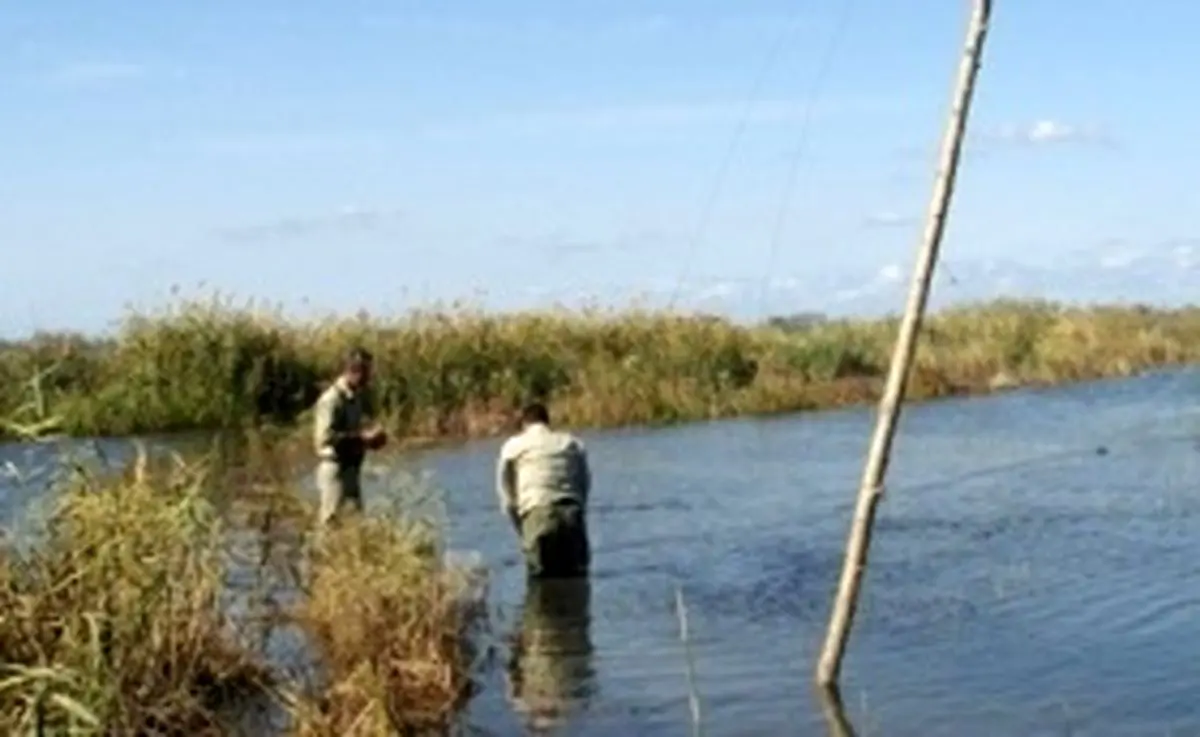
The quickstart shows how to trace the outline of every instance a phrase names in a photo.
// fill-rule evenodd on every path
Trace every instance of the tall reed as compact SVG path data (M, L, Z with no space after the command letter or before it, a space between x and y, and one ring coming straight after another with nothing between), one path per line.
M413 312L397 319L340 318L288 321L280 311L217 299L183 302L158 314L130 316L111 340L46 335L0 347L0 434L15 436L59 432L81 435L109 435L294 423L308 409L348 346L361 343L378 358L377 405L396 433L410 437L478 436L497 432L512 406L531 397L549 398L557 415L569 424L597 426L651 423L820 408L871 400L877 396L896 328L895 320L810 322L791 328L786 319L748 328L720 318L649 311L553 311L498 315L467 308ZM1004 301L945 310L927 320L910 395L917 398L986 391L1003 386L1127 375L1144 369L1200 362L1200 307L1164 310L1135 306L1069 307L1050 303Z
M326 686L317 698L297 703L294 734L304 737L358 737L438 731L449 727L472 687L467 666L472 661L471 641L467 635L466 609L460 606L461 582L441 571L436 542L430 531L391 515L357 519L346 526L331 530L321 539L307 598L298 611L299 621L319 654Z
M437 526L401 510L382 516L352 518L314 541L308 533L316 514L312 502L280 479L281 468L268 463L271 453L242 447L235 467L142 455L121 475L77 474L61 488L42 535L21 548L0 543L0 732L7 734L232 734L245 707L278 705L287 717L281 734L315 736L401 734L447 726L472 686L470 622L479 613L461 606L465 578L442 565ZM282 660L253 635L262 628L297 634L302 651ZM270 590L258 607L255 588ZM297 670L295 656L309 665Z
M151 734L180 729L190 734L221 734L218 708L235 698L266 689L271 679L266 665L240 645L220 602L226 569L221 554L222 524L203 494L202 470L182 466L150 477L140 465L125 478L105 483L79 475L70 482L50 519L44 538L30 551L0 550L0 725L5 733L69 734L89 729L104 733Z

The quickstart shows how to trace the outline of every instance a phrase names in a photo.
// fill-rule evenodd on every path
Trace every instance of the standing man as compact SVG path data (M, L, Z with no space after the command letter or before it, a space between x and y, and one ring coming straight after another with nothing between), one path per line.
M316 476L320 497L319 523L323 526L329 525L347 506L360 513L363 507L360 484L362 464L367 450L382 448L387 439L386 433L376 425L366 426L370 414L365 395L372 377L373 356L364 348L354 348L348 352L340 375L316 402L314 417L314 440L318 461Z
M569 434L551 429L548 411L543 404L535 403L524 408L521 418L521 432L507 440L502 446L497 466L497 484L502 511L511 519L521 540L529 579L586 577L590 566L590 547L586 523L586 508L592 482L586 451L581 441Z

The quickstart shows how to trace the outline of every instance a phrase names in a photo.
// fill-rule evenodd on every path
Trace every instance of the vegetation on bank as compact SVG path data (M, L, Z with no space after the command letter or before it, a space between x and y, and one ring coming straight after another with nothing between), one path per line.
M294 323L275 313L218 300L183 303L160 314L129 317L112 339L91 340L77 336L45 335L0 347L0 419L0 432L12 436L60 432L76 435L116 435L290 423L307 410L349 344L364 344L378 356L376 405L398 435L427 438L485 435L498 431L512 405L533 396L548 398L559 418L578 427L653 423L833 407L877 397L898 326L895 319L868 321L775 320L750 328L717 318L650 312L545 312L495 316L465 309L414 313L389 321L362 317ZM1051 383L1131 374L1141 370L1200 361L1200 306L1169 310L1133 306L1069 307L1050 303L1004 301L943 311L928 318L909 395L916 399L983 391L1014 384Z
M143 459L124 475L100 479L80 475L63 488L42 537L24 550L0 542L0 734L236 734L246 715L266 708L285 718L281 731L250 728L249 733L322 737L390 734L445 727L469 687L468 611L460 606L461 578L441 566L433 527L390 516L356 519L304 545L314 511L290 491L263 480L261 467L241 476L230 500L231 479L179 461L151 465ZM285 631L300 643L285 663L265 647L270 633Z

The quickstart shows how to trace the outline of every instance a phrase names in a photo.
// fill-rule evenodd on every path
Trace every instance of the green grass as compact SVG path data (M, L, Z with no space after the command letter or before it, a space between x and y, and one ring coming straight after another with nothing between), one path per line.
M277 484L271 465L262 463L217 473L214 465L173 459L151 464L143 456L124 474L99 477L79 473L57 493L55 509L41 535L20 549L0 543L0 734L41 734L233 734L239 707L273 704L291 718L285 734L300 737L375 735L444 728L469 690L472 656L467 628L473 615L458 605L463 579L439 565L437 528L413 516L392 514L350 520L313 543L306 556L304 539L316 511L289 488ZM289 628L307 641L309 666L298 672L265 656L261 635L272 628ZM291 601L280 605L279 592L289 592Z
M414 439L488 435L502 428L513 406L534 396L548 397L558 418L574 426L654 424L730 416L817 409L873 400L878 395L898 323L894 320L817 322L790 327L786 320L749 328L719 319L645 311L551 311L496 316L468 309L416 312L389 321L359 317L290 322L279 313L216 299L206 302L184 302L160 314L130 316L111 340L45 335L0 347L0 432L11 437L61 432L73 435L118 435L292 423L304 414L350 344L364 344L378 356L376 403L396 434ZM1200 362L1200 307L1160 310L1134 306L1067 307L1050 303L1002 301L945 311L927 319L910 392L912 399L988 391L1000 385L1056 383L1128 375L1145 369Z

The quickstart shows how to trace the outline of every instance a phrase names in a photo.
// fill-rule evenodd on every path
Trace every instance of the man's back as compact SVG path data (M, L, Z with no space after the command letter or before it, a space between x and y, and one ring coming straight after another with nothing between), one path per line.
M535 507L572 499L585 507L590 490L591 479L586 450L581 441L568 433L553 430L543 424L534 424L507 441L501 449L501 460L505 471L511 471L513 478L502 480L502 488L509 483L515 496L517 513L523 514Z

